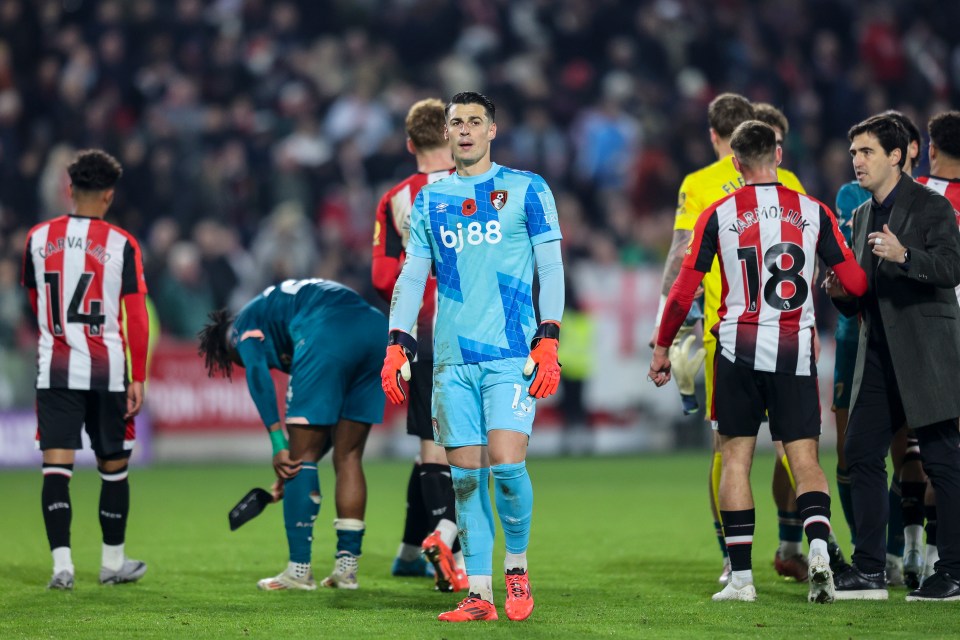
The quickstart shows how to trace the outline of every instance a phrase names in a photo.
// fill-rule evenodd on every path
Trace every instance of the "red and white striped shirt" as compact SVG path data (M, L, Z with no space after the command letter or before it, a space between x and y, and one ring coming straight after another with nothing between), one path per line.
M101 219L67 215L37 225L28 233L23 263L22 284L29 289L39 328L38 371L36 385L38 389L59 388L123 392L126 387L126 345L121 314L121 301L130 295L126 310L134 381L143 381L145 375L146 345L148 337L144 296L146 289L139 245L129 233Z
M818 200L776 184L746 186L709 207L698 219L683 267L702 273L709 272L715 254L719 258L722 286L719 322L713 329L718 338L721 354L729 360L763 371L810 375L816 373L812 343L815 320L812 287L817 254L830 268L848 261L862 274L838 227L834 214Z
M406 255L405 248L410 234L410 219L413 203L422 187L447 177L452 173L453 168L429 173L416 172L386 192L378 203L373 244L372 277L374 287L386 301L390 301ZM427 282L415 332L415 336L418 341L418 357L431 359L433 348L433 330L437 309L437 279L431 274Z
M918 183L924 184L945 197L953 206L958 225L960 228L960 179L947 179L934 176L925 176L917 178ZM960 284L954 290L960 303Z

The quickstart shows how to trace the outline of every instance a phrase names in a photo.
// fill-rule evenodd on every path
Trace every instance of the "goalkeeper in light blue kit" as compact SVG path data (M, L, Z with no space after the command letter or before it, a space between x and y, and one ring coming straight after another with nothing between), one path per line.
M310 562L314 521L320 511L321 496L316 462L332 447L336 482L336 519L337 549L333 572L319 583L328 588L356 589L358 565L365 528L366 486L361 457L372 424L383 420L384 398L377 378L386 318L347 286L323 279L287 280L269 288L245 305L234 319L225 309L210 313L211 322L200 332L200 352L212 377L218 370L230 378L234 363L244 367L249 392L268 431L273 450L273 466L278 479L274 487L274 500L282 498L289 553L289 566L277 576L261 579L257 586L264 590L316 590ZM270 369L288 372L285 419L289 443L283 431Z
M496 165L490 159L490 144L497 134L494 103L477 92L456 94L446 108L446 131L456 166L456 174L422 188L413 206L406 261L395 288L390 313L388 346L381 377L386 396L397 405L405 399L399 378L409 379L409 366L418 346L411 335L429 271L435 266L440 300L435 332L432 412L435 441L445 447L451 468L460 538L469 582L469 595L454 610L439 614L440 621L458 622L497 620L492 587L492 557L495 526L488 487L489 476L493 474L497 509L505 535L505 612L510 620L525 620L533 611L526 556L533 506L533 490L524 462L538 399L556 393L560 376L557 350L565 295L558 215L553 196L541 176ZM535 260L540 284L539 304L540 324L535 317L532 293Z

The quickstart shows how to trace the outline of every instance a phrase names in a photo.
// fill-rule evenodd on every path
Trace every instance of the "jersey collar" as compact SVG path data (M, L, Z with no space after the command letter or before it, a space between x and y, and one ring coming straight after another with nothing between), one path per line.
M462 176L456 172L452 175L456 176L456 179L467 184L475 184L487 181L491 179L500 171L501 167L496 163L492 163L491 168L486 172L473 176Z

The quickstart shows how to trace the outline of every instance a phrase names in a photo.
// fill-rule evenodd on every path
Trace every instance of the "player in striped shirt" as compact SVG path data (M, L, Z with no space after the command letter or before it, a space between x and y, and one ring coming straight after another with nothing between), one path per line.
M529 618L534 604L526 571L534 491L524 462L538 399L554 394L559 384L560 369L557 357L564 291L558 215L552 193L540 176L499 166L491 161L490 144L497 134L494 103L477 92L455 94L447 108L446 132L457 169L452 177L424 186L414 202L406 261L393 293L387 353L381 375L383 388L391 402L400 404L404 399L399 377L409 378L409 363L418 347L411 334L431 266L436 268L439 297L435 336L432 411L435 440L446 448L454 484L460 538L468 574L469 596L454 610L439 615L441 621L462 622L498 619L492 588L492 557L495 526L488 488L489 476L493 475L497 509L505 537L504 577L507 593L505 612L511 621ZM538 325L534 312L532 288L535 261L540 284Z
M428 279L413 335L421 346L415 360L411 364L412 375L409 387L410 402L407 413L407 433L420 439L420 452L408 482L406 516L403 539L392 567L392 575L430 575L431 570L423 555L431 559L437 588L442 591L458 591L467 587L457 536L453 487L445 450L434 442L430 411L433 362L432 340L437 304L436 278L431 274ZM384 194L377 207L373 250L372 273L374 288L389 302L406 256L406 247L410 233L410 215L414 200L423 186L448 177L453 170L453 157L444 136L445 116L444 103L434 98L419 101L411 107L406 117L407 149L416 156L417 171Z
M928 123L928 130L930 141L928 150L931 176L921 177L917 181L945 196L951 203L957 215L958 224L960 224L960 111L946 111L933 116ZM934 573L934 567L939 558L937 547L937 509L932 488L928 480L925 488L923 513L926 519L926 543L921 572L921 582ZM918 532L904 532L912 537L918 537ZM957 287L957 296L960 301L960 287ZM908 567L907 559L905 555L905 574ZM912 562L909 566L912 572L914 567Z
M719 322L711 329L717 341L714 405L723 461L719 500L726 542L732 566L731 580L713 600L756 600L750 563L755 520L749 473L762 415L769 412L772 437L782 440L797 484L797 503L809 543L809 601L830 602L834 596L828 549L830 504L827 481L816 459L820 420L813 342L815 319L811 292L817 255L833 269L851 295L861 295L866 288L866 277L841 235L832 212L818 201L779 184L776 169L782 155L772 128L755 120L738 125L730 140L735 166L743 176L746 186L712 205L699 217L679 275L668 297L648 377L661 387L671 379L667 351L686 316L699 283L718 257L723 291L719 307Z
M670 289L676 278L699 215L714 202L733 193L745 183L734 166L729 142L731 134L738 125L756 116L754 106L742 95L725 93L716 97L707 108L711 143L719 160L686 176L680 186L673 241L664 269L661 293L661 304L650 346L654 346L663 306ZM713 421L712 411L714 384L713 376L716 342L710 330L717 322L721 287L719 268L716 262L703 281L704 329L706 409L705 418ZM730 565L717 506L721 461L718 439L715 435L709 473L709 502L713 516L715 533L724 559L723 569L719 579L720 584L727 584ZM789 188L804 194L803 186L791 171L777 167L778 180ZM687 378L685 386L692 388L697 368L679 360L676 364L678 385L682 374ZM806 575L805 567L795 562L795 558L787 558L788 567L781 566L777 569L792 569L795 576L802 577Z
M81 429L87 429L102 480L99 510L103 541L100 583L108 584L138 581L146 572L146 563L126 558L124 547L129 503L128 460L135 442L134 419L143 403L149 326L145 302L146 290L139 244L129 233L103 220L113 201L122 168L112 156L98 149L80 152L68 168L74 212L34 226L27 236L22 276L39 327L37 390L38 446L43 452L43 515L54 564L50 589L73 589L74 573L70 541L72 511L69 488L76 450L81 447ZM125 349L130 348L129 372Z

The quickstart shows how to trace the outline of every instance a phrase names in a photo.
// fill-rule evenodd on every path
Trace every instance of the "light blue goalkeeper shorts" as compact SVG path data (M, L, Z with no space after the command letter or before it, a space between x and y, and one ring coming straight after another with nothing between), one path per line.
M525 377L522 372L527 358L508 358L473 364L447 365L440 364L434 366L432 405L434 440L439 445L450 448L475 445L487 445L487 431L498 429L516 431L531 436L537 401L527 393L533 377Z

